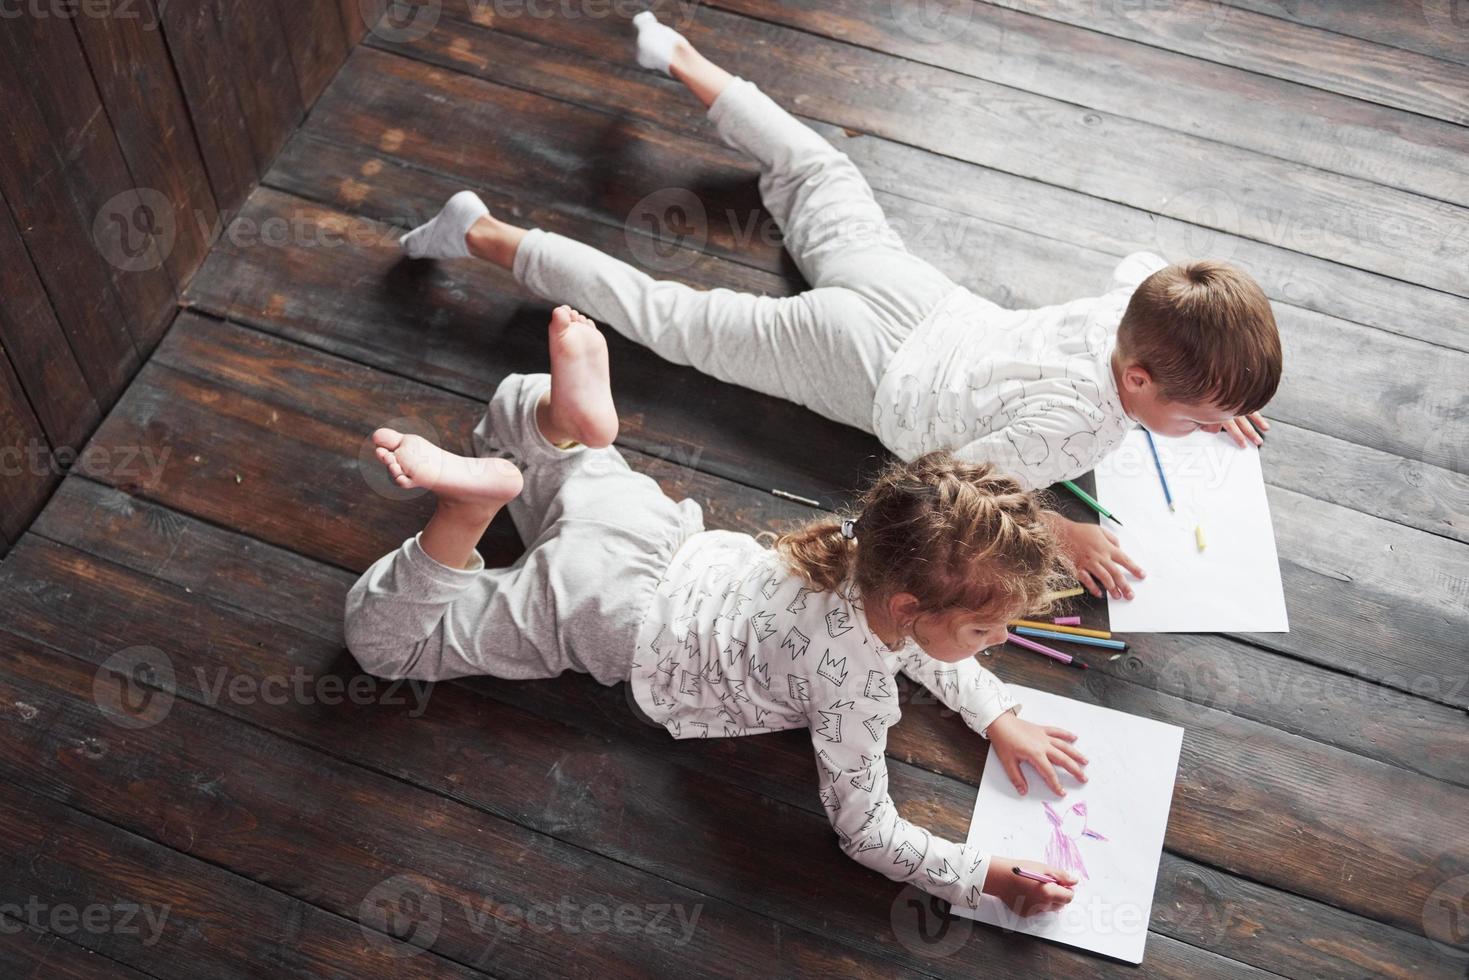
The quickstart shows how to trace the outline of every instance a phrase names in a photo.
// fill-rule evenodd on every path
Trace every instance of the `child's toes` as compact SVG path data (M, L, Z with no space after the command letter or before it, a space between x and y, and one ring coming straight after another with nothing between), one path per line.
M401 444L404 438L402 433L390 428L383 427L374 431L372 438L375 445L389 451L397 449Z

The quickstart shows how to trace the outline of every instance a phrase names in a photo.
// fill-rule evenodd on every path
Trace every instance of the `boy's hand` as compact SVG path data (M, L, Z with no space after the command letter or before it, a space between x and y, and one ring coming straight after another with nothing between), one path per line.
M1084 772L1087 760L1074 745L1077 736L1060 728L1036 725L1020 718L1011 711L1006 711L990 724L985 733L1011 781L1021 795L1028 793L1028 784L1021 769L1021 762L1028 762L1057 796L1065 796L1056 768L1065 769L1082 784L1088 780Z
M982 891L1002 901L1006 908L1023 917L1061 909L1075 897L1072 888L1080 881L1075 875L1063 870L1037 862L993 855L991 859ZM1064 884L1051 884L1037 881L1015 874L1014 867L1038 874L1045 874L1057 879Z
M1052 512L1045 512L1052 530L1058 537L1064 554L1073 566L1077 579L1093 596L1101 597L1104 591L1113 598L1133 599L1134 592L1124 576L1124 569L1138 579L1146 578L1144 571L1123 552L1115 535L1098 525L1076 523Z
M1227 434L1241 449L1250 444L1261 446L1264 441L1260 433L1268 431L1271 426L1257 411L1246 416L1236 418L1222 424L1215 430Z

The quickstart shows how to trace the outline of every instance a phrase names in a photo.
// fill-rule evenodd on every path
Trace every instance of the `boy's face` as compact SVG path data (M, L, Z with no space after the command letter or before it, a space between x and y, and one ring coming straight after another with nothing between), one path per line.
M1236 416L1211 402L1195 403L1171 401L1162 397L1147 370L1135 364L1122 369L1118 384L1124 411L1154 434L1169 437L1184 437L1196 431L1217 432Z

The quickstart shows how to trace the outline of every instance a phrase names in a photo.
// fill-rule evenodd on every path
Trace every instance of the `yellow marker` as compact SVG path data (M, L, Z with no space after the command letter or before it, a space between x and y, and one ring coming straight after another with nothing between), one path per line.
M1195 534L1197 550L1202 553L1206 548L1206 541L1204 531L1202 525L1196 525Z
M1055 633L1060 633L1104 639L1111 639L1111 632L1079 627L1074 627L1043 622L1020 619L1010 622L1010 626L1018 626L1044 630Z
M1069 589L1046 594L1043 598L1046 601L1052 601L1072 597L1083 594L1085 591L1081 586Z

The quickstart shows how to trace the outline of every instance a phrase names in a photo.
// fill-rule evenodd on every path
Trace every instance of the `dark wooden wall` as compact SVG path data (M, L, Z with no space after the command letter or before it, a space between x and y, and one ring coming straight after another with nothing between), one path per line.
M32 520L87 438L159 341L177 311L179 296L212 244L365 30L359 0L179 0L92 0L71 10L63 3L16 7L0 29L0 136L0 471L0 555Z

